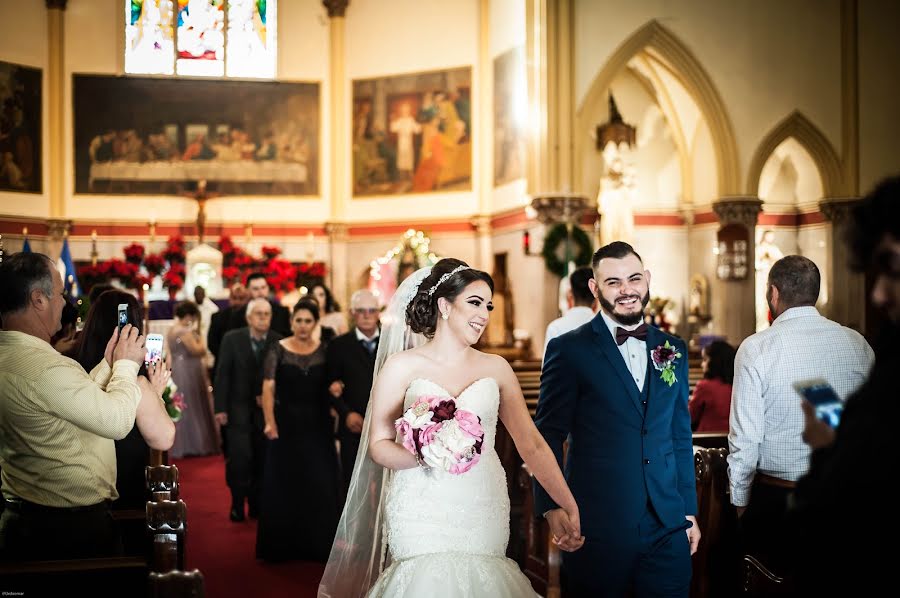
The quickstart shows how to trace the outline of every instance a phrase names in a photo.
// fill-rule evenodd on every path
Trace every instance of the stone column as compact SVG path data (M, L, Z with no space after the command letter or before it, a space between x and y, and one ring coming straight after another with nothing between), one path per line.
M477 84L476 90L478 99L473 105L477 107L474 128L482 133L476 137L477 144L474 161L475 189L478 200L478 211L471 221L477 235L475 240L477 261L473 266L491 273L492 261L491 215L493 203L494 149L493 112L494 104L493 75L493 63L490 51L490 0L479 0L479 34Z
M477 237L476 241L477 245L477 264L471 264L475 267L486 272L490 273L493 267L492 236L491 217L487 215L481 215L472 218L470 221L475 230Z
M348 250L349 232L347 224L331 222L325 224L325 230L329 237L329 265L328 284L333 294L342 306L347 306L349 295L348 289L350 278L348 262Z
M754 265L755 255L755 228L763 202L755 197L727 197L715 202L712 207L721 225L739 224L747 228L748 234L747 258L748 262L747 275L744 280L724 280L714 277L711 285L712 294L710 300L714 327L717 332L726 336L729 343L736 347L745 338L755 332L756 328L755 304L756 306Z
M350 159L348 130L347 123L350 118L349 106L347 100L347 85L345 65L345 12L349 4L349 0L322 0L329 17L329 69L330 141L330 186L331 222L340 222L344 220L349 199L349 175L347 166Z
M859 198L825 198L818 204L829 225L826 230L828 303L826 316L839 323L861 332L865 330L865 283L863 274L852 270L849 265L850 255L845 239L850 211Z
M51 218L63 218L65 214L64 157L65 87L65 13L67 0L46 0L48 32L48 65L47 72L48 128L50 133L47 137L49 163L45 166L49 180L49 201ZM58 255L59 245L51 256L55 259ZM51 234L50 247L55 246Z

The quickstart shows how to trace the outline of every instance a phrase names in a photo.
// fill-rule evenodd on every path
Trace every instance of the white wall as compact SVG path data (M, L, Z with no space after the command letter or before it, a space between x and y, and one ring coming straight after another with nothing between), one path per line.
M798 109L820 128L836 148L840 146L840 0L794 0L788 3L777 0L714 2L707 0L640 0L612 3L593 0L576 0L575 37L575 86L577 102L581 103L593 80L615 50L637 30L654 18L688 47L711 78L729 112L737 143L741 173L745 173L755 148L766 133L793 110ZM884 21L885 33L890 26Z

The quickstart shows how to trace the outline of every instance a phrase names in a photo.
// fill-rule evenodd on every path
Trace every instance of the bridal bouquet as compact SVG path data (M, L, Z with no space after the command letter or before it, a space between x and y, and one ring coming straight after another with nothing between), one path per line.
M182 418L182 413L186 406L184 400L183 393L177 390L177 386L169 379L161 397L167 413L173 422L178 422Z
M421 396L394 424L405 448L415 455L420 463L455 474L465 473L480 461L484 432L479 417L469 411L458 408L453 398L434 396Z

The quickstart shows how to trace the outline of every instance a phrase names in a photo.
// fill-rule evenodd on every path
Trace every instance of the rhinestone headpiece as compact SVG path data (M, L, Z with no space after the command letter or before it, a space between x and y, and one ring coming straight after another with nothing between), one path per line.
M428 291L428 295L432 296L438 287L445 282L445 281L458 272L463 270L470 269L470 267L465 265L460 265L453 270L449 272L442 275L438 280Z

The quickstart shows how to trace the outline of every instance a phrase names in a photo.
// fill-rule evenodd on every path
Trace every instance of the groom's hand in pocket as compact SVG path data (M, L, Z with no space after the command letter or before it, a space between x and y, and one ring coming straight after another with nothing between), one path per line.
M580 522L578 513L576 512L571 515L561 508L557 508L547 512L545 516L548 522L554 543L562 550L570 552L577 550L584 544L584 538L580 533Z

